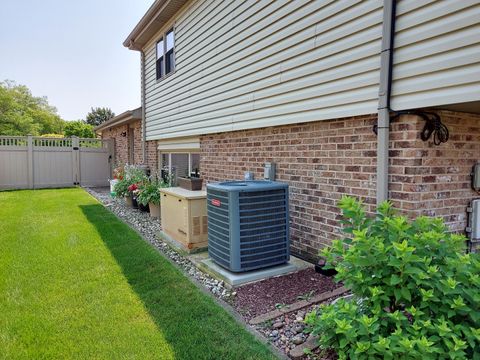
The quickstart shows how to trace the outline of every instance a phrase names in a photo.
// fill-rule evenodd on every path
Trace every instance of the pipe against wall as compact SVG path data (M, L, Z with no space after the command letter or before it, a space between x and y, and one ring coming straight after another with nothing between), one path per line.
M389 136L390 117L389 113L390 109L390 99L392 76L393 45L395 26L396 0L384 0L382 38L381 59L379 89L379 98L377 128L377 190L376 195L377 205L388 199L388 190Z

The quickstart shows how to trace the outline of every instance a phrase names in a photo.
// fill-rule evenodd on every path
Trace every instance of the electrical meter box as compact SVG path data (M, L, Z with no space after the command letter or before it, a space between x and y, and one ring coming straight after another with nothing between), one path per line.
M161 224L163 233L168 236L169 240L174 241L187 252L192 252L201 250L206 248L208 243L207 218L206 191L190 191L176 186L171 188L164 188L160 189L161 195Z

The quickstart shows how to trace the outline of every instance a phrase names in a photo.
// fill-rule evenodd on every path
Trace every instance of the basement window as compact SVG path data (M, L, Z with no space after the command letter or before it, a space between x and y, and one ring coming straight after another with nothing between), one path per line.
M162 152L160 160L161 162L160 166L162 179L166 182L170 182L171 186L177 186L177 181L178 177L194 176L199 175L200 159L200 154L191 152L172 152L168 153Z
M174 72L175 68L175 58L174 47L175 43L174 34L174 30L170 29L157 43L156 50L156 79L159 80L165 76L169 74Z

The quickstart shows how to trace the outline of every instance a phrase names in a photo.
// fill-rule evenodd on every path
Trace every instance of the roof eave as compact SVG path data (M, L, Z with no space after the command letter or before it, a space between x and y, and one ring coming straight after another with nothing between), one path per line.
M110 119L94 128L94 132L101 132L107 129L118 126L141 120L142 116L142 112L141 107L132 110L128 110Z
M148 41L153 37L156 32L162 28L167 22L188 0L156 0L147 11L128 36L123 43L124 46L132 50L141 51Z

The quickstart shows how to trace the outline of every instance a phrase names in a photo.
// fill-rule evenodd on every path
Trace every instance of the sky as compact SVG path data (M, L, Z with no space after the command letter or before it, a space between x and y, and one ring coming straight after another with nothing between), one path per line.
M140 106L140 53L123 47L122 43L153 2L152 0L0 0L0 81L8 79L29 87L34 96L47 96L49 103L57 108L59 115L66 120L84 119L91 107L109 107L117 114Z

